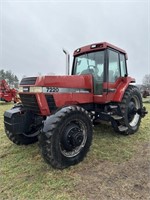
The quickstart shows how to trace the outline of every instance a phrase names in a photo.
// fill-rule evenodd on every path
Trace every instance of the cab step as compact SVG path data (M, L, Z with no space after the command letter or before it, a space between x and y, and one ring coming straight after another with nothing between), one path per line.
M119 126L118 127L118 128L120 132L124 132L128 130L128 127L121 125Z
M117 115L112 115L111 117L115 120L120 120L124 117Z
M113 109L117 109L118 107L118 105L110 105L109 108Z

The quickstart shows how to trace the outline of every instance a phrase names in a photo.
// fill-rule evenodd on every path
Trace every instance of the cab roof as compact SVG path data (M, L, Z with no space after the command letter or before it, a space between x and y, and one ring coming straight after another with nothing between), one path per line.
M85 53L96 51L105 49L110 48L118 51L126 55L126 59L127 58L127 54L126 51L122 50L124 49L118 48L118 47L111 44L107 42L102 42L100 43L95 43L85 46L79 48L74 51L74 56L75 56Z

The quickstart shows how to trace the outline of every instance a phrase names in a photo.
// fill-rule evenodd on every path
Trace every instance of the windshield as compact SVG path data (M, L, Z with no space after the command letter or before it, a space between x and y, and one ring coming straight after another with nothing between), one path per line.
M104 51L96 51L98 52L94 52L88 53L75 57L74 66L74 70L73 74L77 75L84 74L91 74L95 76L99 76L99 77L103 75L104 63Z

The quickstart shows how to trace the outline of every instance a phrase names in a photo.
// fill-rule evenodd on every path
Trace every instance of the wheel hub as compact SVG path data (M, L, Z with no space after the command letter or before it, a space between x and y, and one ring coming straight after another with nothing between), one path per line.
M131 121L136 113L136 109L137 110L134 102L132 100L129 104L128 109L128 115L129 121Z
M80 129L78 130L73 130L78 132L74 132L71 137L71 141L70 141L74 147L78 146L82 143L83 139L83 135Z
M81 129L75 124L72 124L68 126L65 131L62 138L62 144L64 149L68 151L70 151L79 146L82 144L83 140L84 136L83 138L83 133Z

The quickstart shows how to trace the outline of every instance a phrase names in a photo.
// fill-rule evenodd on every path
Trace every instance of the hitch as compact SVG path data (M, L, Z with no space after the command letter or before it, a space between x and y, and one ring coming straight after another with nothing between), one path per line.
M136 113L140 115L142 118L145 117L146 114L148 114L148 111L146 111L146 107L141 108L137 109Z

